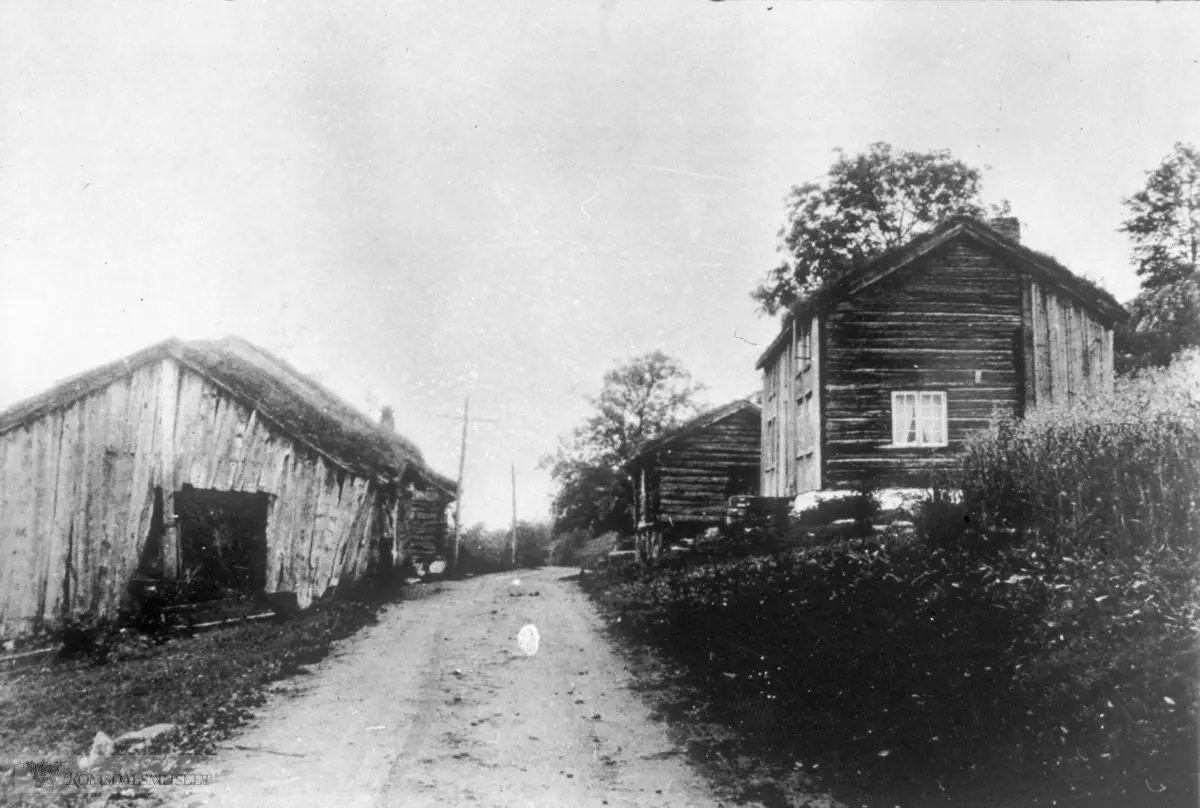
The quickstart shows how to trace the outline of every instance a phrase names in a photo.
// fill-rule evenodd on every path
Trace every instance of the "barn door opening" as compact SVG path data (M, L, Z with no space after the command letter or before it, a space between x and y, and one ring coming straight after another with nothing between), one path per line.
M728 473L727 497L732 496L757 496L759 492L760 467L756 464L732 465Z
M190 599L204 600L261 591L265 588L267 564L266 527L269 497L265 494L203 490L186 486L174 496L179 533L180 577L185 579Z

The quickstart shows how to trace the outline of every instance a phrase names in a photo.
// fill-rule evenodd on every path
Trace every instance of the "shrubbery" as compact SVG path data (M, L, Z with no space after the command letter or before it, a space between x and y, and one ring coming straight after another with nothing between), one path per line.
M613 530L592 538L586 531L576 531L565 535L555 547L553 553L554 563L565 566L578 566L584 569L596 569L612 550L616 548L620 540L620 535Z
M1021 421L1004 420L969 444L961 471L951 483L962 490L967 507L987 522L1028 532L1035 540L1067 552L1078 547L1100 547L1113 552L1126 552L1157 545L1184 547L1194 544L1200 534L1200 352L1191 352L1165 370L1147 370L1134 377L1119 380L1115 394L1065 407L1042 407Z
M511 531L506 529L489 529L481 524L476 524L463 532L459 544L458 573L485 574L510 570L514 569ZM520 521L517 528L516 567L525 568L536 568L545 564L552 540L548 526L542 523L532 523Z
M835 750L852 765L892 766L911 775L929 777L972 768L1063 775L1080 764L1103 781L1159 784L1173 772L1163 761L1176 755L1172 795L1195 786L1195 776L1179 770L1178 759L1193 768L1200 644L1200 389L1194 356L1181 365L1127 382L1103 406L1040 412L1021 424L1002 423L972 444L959 477L948 481L962 496L933 496L917 512L915 535L868 538L689 570L669 571L611 588L600 596L621 616L621 625L668 650L708 679L710 691L744 707L742 718L759 732L767 715L772 742Z

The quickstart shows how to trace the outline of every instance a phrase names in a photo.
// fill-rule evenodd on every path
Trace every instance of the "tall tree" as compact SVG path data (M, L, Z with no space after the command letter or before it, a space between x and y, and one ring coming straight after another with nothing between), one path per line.
M837 159L821 182L811 182L793 187L786 200L786 222L778 233L781 261L751 293L761 312L771 314L785 309L844 272L928 230L948 216L956 214L983 215L986 210L979 197L981 173L942 150L920 153L894 149L881 141L871 145L866 153L850 156L836 149ZM1003 216L1008 210L1007 201L991 212Z
M560 440L556 452L543 458L540 466L549 469L558 489L555 499L555 531L590 530L594 535L607 530L631 530L631 487L622 467L632 456L641 443L680 423L696 411L695 396L705 388L695 382L679 362L659 350L635 358L605 373L600 394L588 400L596 411Z
M1200 277L1196 269L1200 253L1200 151L1190 144L1177 143L1157 168L1147 171L1146 186L1123 202L1130 215L1120 229L1131 237L1135 268L1141 280L1141 292L1128 306L1133 316L1115 335L1118 369L1128 371L1139 367L1166 365L1180 350L1200 344Z

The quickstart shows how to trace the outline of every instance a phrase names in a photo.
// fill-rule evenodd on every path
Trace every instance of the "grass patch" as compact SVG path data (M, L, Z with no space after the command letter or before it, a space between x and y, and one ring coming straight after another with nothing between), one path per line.
M112 737L158 723L176 723L180 731L155 752L194 755L211 754L240 727L265 700L266 685L290 677L328 656L334 643L377 621L380 604L332 603L289 620L246 623L159 642L132 632L123 633L103 665L90 660L68 660L49 655L37 663L0 673L0 747L15 755L85 755L95 734L101 730Z

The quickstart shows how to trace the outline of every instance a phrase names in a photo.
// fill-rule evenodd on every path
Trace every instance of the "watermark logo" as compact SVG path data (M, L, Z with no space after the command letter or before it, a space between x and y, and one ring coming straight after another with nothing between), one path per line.
M33 780L35 787L40 788L47 788L54 784L63 766L63 761L23 761L24 765L27 772Z
M8 788L27 792L58 789L73 793L84 792L98 796L132 792L146 794L174 789L184 789L194 794L206 792L215 785L215 759L208 756L158 755L110 755L73 759L61 757L52 757L30 760L0 759L0 782L6 781ZM17 774L23 770L24 776Z

